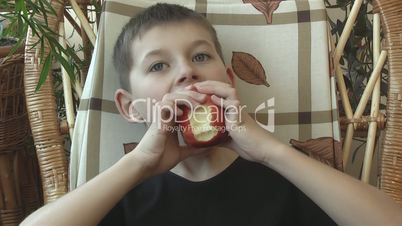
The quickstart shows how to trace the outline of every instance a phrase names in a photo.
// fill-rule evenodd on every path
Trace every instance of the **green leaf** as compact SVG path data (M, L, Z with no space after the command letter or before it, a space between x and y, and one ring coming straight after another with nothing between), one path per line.
M345 85L347 89L352 89L352 87L353 89L352 84L349 78L348 77L344 75L343 78L344 76Z
M48 26L48 19L46 10L43 4L43 1L39 1L39 5L41 10L41 13L43 16L46 26Z
M362 141L364 142L360 141L363 142L353 151L352 160L352 164L354 162L357 154L361 147L366 144L366 141Z
M382 81L381 80L380 87L380 92L382 96L387 96L388 90L388 82Z
M342 10L346 10L346 7L350 4L350 0L338 0L336 1L336 5L338 5Z
M67 49L65 50L65 54L73 59L73 61L77 62L77 63L81 62L81 60L77 55L75 52L74 48L67 46Z
M45 82L51 67L52 59L53 58L52 53L49 53L44 62L43 65L40 75L38 83L36 87L35 92L39 91L41 87L44 83Z
M16 44L12 47L8 55L9 56L13 55L18 49L19 48L22 46L24 39L18 39Z
M72 65L64 58L60 55L56 55L56 58L61 64L66 71L68 75L73 82L75 81L74 69L73 65Z
M27 6L25 7L29 8L32 14L39 14L40 10L37 4L35 3L37 2L26 1Z
M8 9L9 7L8 8L8 4L7 0L0 0L0 8L3 9Z
M44 47L45 48L44 38L40 38L39 40L41 44L40 47L40 58L43 59L43 55L45 51Z
M27 15L21 15L21 18L24 19L25 23L23 24L29 26L31 29L33 37L34 36L39 36L37 29L40 28L40 24L39 26L38 23L34 23L33 20L30 20ZM25 32L24 35L26 34Z
M338 5L332 5L330 6L325 7L327 8L340 8L340 6Z
M339 36L341 36L342 32L344 28L345 23L344 23L339 20L337 20L336 23L337 31Z
M25 23L24 25L23 20L21 17L17 17L17 27L18 25L17 30L18 28L17 33L17 35L20 34L24 33L23 32L24 27Z
M53 15L57 15L56 11L54 9L50 3L49 1L40 1L42 2L46 5L48 10L50 10L47 12L49 12Z
M21 12L23 9L24 1L22 0L15 0L15 12Z

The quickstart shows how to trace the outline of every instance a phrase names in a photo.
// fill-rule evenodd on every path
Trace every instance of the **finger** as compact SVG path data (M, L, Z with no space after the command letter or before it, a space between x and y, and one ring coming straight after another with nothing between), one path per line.
M199 82L192 84L196 87L207 86L219 86L228 87L232 87L231 84L226 83L224 82L212 80L208 80L200 82Z
M174 110L174 105L173 101L165 99L155 104L155 109L157 114L154 116L158 117L155 119L159 122L161 122L167 124L172 120L173 120Z
M243 108L240 106L240 102L239 100L235 100L225 99L212 95L211 98L214 103L221 107L225 108L225 118L227 123L232 124L240 125L242 123L241 120L240 113Z
M176 107L175 110L175 115L179 116L183 115L183 110L179 109L181 108Z
M186 95L175 93L168 93L170 94L166 94L162 99L162 100L171 101L177 105L185 105L190 108L192 108L199 105L199 103L195 100Z
M188 96L201 103L204 102L207 95L202 93L197 92L192 90L182 90L184 91L180 91L176 92L179 93L179 94Z
M171 118L170 117L179 116L183 115L183 110L181 109L171 101L164 101L166 102L161 102L157 107L156 109L160 111L160 115L163 120L165 121ZM170 119L172 119L173 121L173 118Z
M214 94L223 98L228 99L237 99L237 97L236 90L232 87L224 86L220 86L207 85L203 86L197 87L197 90L202 93L210 94Z
M191 84L187 86L183 89L189 90L193 90L196 88L192 85L194 84Z
M158 113L159 114L161 119L158 119L159 121L163 121L162 124L171 125L173 124L173 119L177 119L176 116L182 116L183 114L183 110L179 107L184 105L191 109L190 111L200 105L200 103L190 97L191 96L197 97L202 97L206 98L206 94L201 94L193 91L189 91L187 92L183 92L187 94L175 93L169 93L164 95L162 99L161 103L159 103L159 109L160 109Z
M212 101L219 106L224 107L222 108L229 109L226 111L230 111L235 109L234 108L238 109L240 105L240 101L236 99L225 99L221 97L214 95L212 95L211 98Z

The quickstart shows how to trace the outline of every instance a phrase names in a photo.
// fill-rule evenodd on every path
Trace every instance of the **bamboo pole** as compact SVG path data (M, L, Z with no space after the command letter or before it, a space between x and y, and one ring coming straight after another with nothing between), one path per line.
M74 85L74 89L79 99L81 99L82 94L83 90L83 89L79 80L77 79L76 78Z
M81 36L82 44L83 48L84 62L85 63L81 68L81 84L85 84L85 83L87 76L89 67L89 63L91 58L91 44L89 43L89 39L87 34L84 31ZM87 4L81 4L81 6L80 7L86 18L88 21L88 15ZM81 27L83 27L83 24L81 24Z
M77 3L76 0L70 0L70 3L73 9L80 21L81 25L83 29L84 30L93 46L95 46L96 37L86 17Z
M66 9L64 9L64 15L65 17L70 23L80 36L82 35L81 33L81 29L74 19ZM76 79L74 85L73 83L73 87L75 91L77 94L78 98L81 98L82 92L82 87L79 81L79 79Z
M71 15L65 8L64 11L64 16L69 22L76 32L81 36L81 29L80 27Z
M335 54L334 59L336 63L338 63L343 52L343 51L351 32L357 17L363 0L356 0L354 3L347 20L344 28L335 51Z
M373 121L369 123L368 135L363 163L363 167L361 180L366 183L369 183L370 174L372 166L372 161L374 152L377 128L377 121ZM378 13L373 15L373 66L377 64L379 59L380 51L380 17ZM381 75L375 84L374 90L372 95L371 110L371 117L377 118L379 113L380 97L380 93Z
M350 119L353 115L352 111L346 90L346 87L342 88L339 88L343 84L344 87L345 85L342 72L338 61L336 64L333 57L332 58L332 65L331 69L335 69L329 73L334 73L334 77L335 75L337 82L338 80L338 89L340 93L343 106L344 106L346 117ZM342 160L344 170L346 167L347 159L344 158L346 156L349 156L349 152L345 155L345 151L350 151L352 142L353 135L354 129L353 131L353 127L351 124L347 124L347 127L344 141L343 145L343 160ZM329 49L330 49L330 53L334 56L335 54L335 45L330 32L328 28L328 38L330 42Z
M346 116L350 119L354 118L353 117L353 113L347 93L345 83L341 69L339 61L342 54L348 38L351 32L363 0L356 0L354 3L342 33L337 46L336 47L334 57L334 62L337 81L338 85L338 89L340 93L343 106L344 106ZM353 124L348 125L348 126L343 146L343 160L344 168L349 158L350 150L354 131Z
M71 87L71 82L69 77L66 71L63 67L61 67L63 86L64 97L66 109L67 122L68 124L69 132L71 139L73 136L75 119L73 118L75 117L73 103ZM65 48L66 48L65 37L64 22L60 22L59 27L59 41L61 45Z
M79 99L80 98L81 98L83 90L82 85L83 84L81 84L79 79L75 79L75 81L73 85L73 87ZM68 40L64 39L66 45L71 47L71 45L69 45Z
M371 75L361 98L358 105L353 118L357 119L361 117L367 104L369 98L372 92L377 81L378 81L381 74L381 71L385 62L387 55L387 51L383 50L380 55L378 61L375 66Z

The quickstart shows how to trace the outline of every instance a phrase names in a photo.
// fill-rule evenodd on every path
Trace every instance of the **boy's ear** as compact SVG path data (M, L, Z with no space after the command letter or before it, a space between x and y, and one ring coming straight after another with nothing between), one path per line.
M231 65L228 65L226 68L226 72L231 82L233 88L234 86L235 88L235 80L234 73L232 69Z
M130 93L123 89L117 89L114 97L115 103L117 108L120 113L120 115L128 121L131 122L139 122L143 120L143 117L136 110L132 105L132 97Z

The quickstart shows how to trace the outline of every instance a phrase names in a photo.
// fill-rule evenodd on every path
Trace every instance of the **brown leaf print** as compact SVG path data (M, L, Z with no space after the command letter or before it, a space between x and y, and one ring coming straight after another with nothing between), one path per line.
M260 85L264 85L267 87L271 86L267 83L266 78L265 71L260 62L254 57L250 54L242 52L233 52L231 63L233 68L233 70L238 77L244 81L251 84Z
M306 141L299 141L292 139L290 140L290 144L297 149L301 151L311 157L343 172L342 148L341 142L335 140L331 137L321 137L316 139L310 139Z
M259 11L265 16L268 25L272 23L272 15L274 11L278 8L280 3L283 0L268 0L264 1L260 0L243 0L243 3L250 3Z
M134 142L130 143L123 143L124 151L125 154L127 154L133 150L135 149L135 148L138 144L137 142Z

